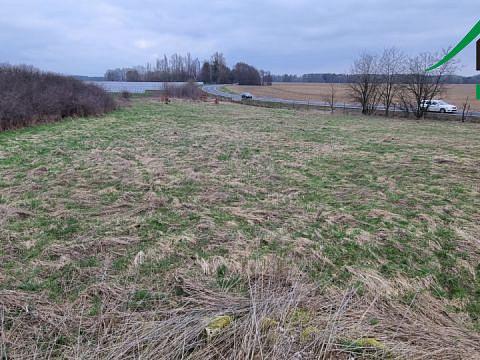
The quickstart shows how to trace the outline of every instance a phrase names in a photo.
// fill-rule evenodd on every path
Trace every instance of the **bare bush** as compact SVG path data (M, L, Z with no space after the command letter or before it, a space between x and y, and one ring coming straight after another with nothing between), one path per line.
M115 105L113 98L102 89L94 85L84 83L75 79L55 74L42 72L32 67L24 66L13 66L5 65L0 67L0 131L40 123L56 121L66 117L83 117L103 114L114 109Z
M180 85L173 83L164 83L165 89L165 94L167 97L178 98L183 98L187 99L198 100L202 97L203 93L199 86L190 80L190 82Z

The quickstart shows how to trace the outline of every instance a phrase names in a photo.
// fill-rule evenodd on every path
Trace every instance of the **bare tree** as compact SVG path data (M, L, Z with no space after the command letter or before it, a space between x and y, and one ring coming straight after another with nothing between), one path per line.
M268 86L272 86L272 76L270 72L268 70L265 74L263 81L263 85Z
M417 118L421 118L429 108L424 106L424 101L429 101L445 92L445 81L447 76L453 74L458 64L453 60L430 72L425 71L428 67L437 62L442 55L427 53L423 53L408 59L407 74L403 77L404 89L403 95L404 101L411 111Z
M141 77L139 71L135 69L129 69L126 73L126 81L131 82L136 82L141 80Z
M226 63L225 56L221 53L217 52L212 56L211 63L211 74L213 83L221 84L230 83L231 72Z
M395 100L399 95L399 91L401 90L400 75L404 70L404 66L405 58L404 54L394 47L389 49L385 49L379 61L379 71L381 76L381 80L379 88L380 96L380 100L384 107L386 116L389 116L390 109Z
M108 70L105 74L105 76L104 76L107 81L125 81L126 79L126 73L128 69L122 69L118 68L116 69Z
M465 121L468 117L470 113L470 109L471 107L469 99L469 97L467 97L462 105L462 122L466 122Z
M335 84L331 83L329 85L329 91L326 97L326 102L330 108L332 114L334 112L335 106L336 93L337 93Z
M262 87L264 84L265 71L263 69L259 69L261 70L258 70L258 72L260 76L261 82ZM235 71L235 69L232 70Z
M205 60L200 71L200 81L204 82L205 83L211 83L212 81L211 70L211 66L209 62Z
M409 93L406 88L406 86L402 83L397 94L397 96L399 103L399 109L404 112L405 116L409 118L410 112L410 97Z
M375 56L365 53L363 53L354 63L351 72L349 87L351 96L354 101L361 104L363 114L370 114L374 112L378 103L380 96L379 87L378 64L378 60Z

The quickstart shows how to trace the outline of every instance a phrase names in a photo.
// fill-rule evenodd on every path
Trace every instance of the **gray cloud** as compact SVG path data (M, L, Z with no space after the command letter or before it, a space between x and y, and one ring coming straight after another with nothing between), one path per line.
M455 44L478 19L480 4L477 0L459 0L454 2L443 0L405 0L400 2L371 0L354 1L350 0L333 2L306 0L244 0L240 1L200 0L157 1L151 0L80 0L2 0L0 16L0 62L27 63L44 69L71 74L100 75L108 68L143 64L163 54L188 51L202 59L207 58L215 51L223 51L230 63L242 60L276 73L333 72L348 71L353 58L364 50L379 52L386 47L395 46L409 54L425 51L437 51ZM474 74L474 45L461 53L462 74Z

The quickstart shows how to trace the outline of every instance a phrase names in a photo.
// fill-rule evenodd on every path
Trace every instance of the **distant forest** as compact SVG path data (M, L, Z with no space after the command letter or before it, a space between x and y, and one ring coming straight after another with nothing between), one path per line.
M281 83L348 83L351 75L326 73L295 75L271 75L272 82ZM454 75L452 76L446 76L446 84L476 84L480 82L480 75L467 77ZM105 77L72 76L77 79L84 81L128 81L126 80L117 80L123 78L122 76L112 79ZM203 81L198 78L192 80L199 81ZM157 80L147 80L150 81L159 81ZM267 82L263 85L269 85Z
M108 70L105 74L105 80L110 81L145 82L175 82L198 81L211 84L219 84L238 83L241 85L271 85L272 78L269 72L257 69L253 66L239 61L232 69L227 66L226 60L223 54L216 52L209 61L200 62L198 58L194 58L189 54L185 55L175 54L169 57L165 55L163 58L157 59L155 63L144 66L138 66L131 68L120 68Z
M296 75L291 74L277 75L272 75L272 82L297 83L350 83L352 80L352 75L345 74L323 73L310 73L312 74ZM445 83L450 84L477 84L480 80L480 75L473 76L467 77L456 75L449 75L445 77Z

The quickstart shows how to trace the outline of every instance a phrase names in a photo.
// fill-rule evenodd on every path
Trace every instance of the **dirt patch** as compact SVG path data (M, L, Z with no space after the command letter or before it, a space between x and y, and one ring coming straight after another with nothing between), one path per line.
M332 213L330 214L322 214L322 216L326 222L330 225L353 227L357 224L358 224L357 220L351 215L346 213Z
M451 157L445 157L437 156L433 158L433 161L438 164L453 164L457 163L457 160L455 158Z
M0 225L2 225L9 221L11 219L17 219L24 220L34 215L29 211L5 205L0 204Z
M403 218L397 214L392 213L386 210L378 209L374 209L369 212L368 216L372 218L379 218L388 222L401 220Z

